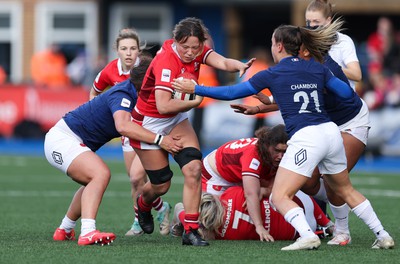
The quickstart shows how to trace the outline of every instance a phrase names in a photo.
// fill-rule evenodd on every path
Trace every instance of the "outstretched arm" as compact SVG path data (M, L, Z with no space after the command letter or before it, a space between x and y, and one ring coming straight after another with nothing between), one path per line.
M196 85L188 79L179 80L175 78L171 85L178 91L191 94L194 93L198 95L209 97L216 99L223 100L232 100L245 97L251 95L259 93L248 81L241 83L233 85L227 86L220 86L210 87L206 86Z
M214 51L210 53L206 60L206 64L215 68L221 70L232 72L239 72L239 77L242 77L243 75L246 71L252 65L255 60L255 58L250 59L248 62L244 63L240 61L235 59L227 58L221 55Z

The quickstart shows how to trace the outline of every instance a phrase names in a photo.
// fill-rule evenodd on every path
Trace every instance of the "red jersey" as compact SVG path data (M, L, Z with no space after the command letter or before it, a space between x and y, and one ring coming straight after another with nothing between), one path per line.
M116 59L107 64L103 70L99 72L95 79L93 84L93 88L99 93L102 93L106 88L111 87L115 85L128 79L130 75L130 72L123 72L121 63L120 59Z
M253 223L248 212L242 206L245 201L244 191L242 187L238 186L228 188L228 189L219 197L225 208L224 224L219 230L219 234L216 235L216 239L223 240L259 240L259 236L256 231ZM294 240L297 236L297 231L288 223L287 223L282 215L271 208L268 199L264 199L260 202L261 214L261 218L264 222L264 227L271 235L276 240Z
M243 139L230 141L221 146L217 149L215 157L216 161L216 165L219 175L227 181L234 183L242 183L242 176L252 176L260 179L264 179L268 180L274 177L276 171L271 171L272 168L269 168L262 165L261 160L258 154L256 144L258 140L257 138L247 138Z
M213 50L205 46L203 52L190 63L183 63L179 57L174 45L174 40L170 39L165 41L161 49L157 53L149 67L144 78L142 86L136 106L136 108L141 115L160 118L167 118L175 116L175 114L161 115L157 109L155 99L155 90L159 89L173 93L174 89L171 84L174 78L184 72L189 72L195 75L198 80L199 75L200 65L205 63L207 57Z

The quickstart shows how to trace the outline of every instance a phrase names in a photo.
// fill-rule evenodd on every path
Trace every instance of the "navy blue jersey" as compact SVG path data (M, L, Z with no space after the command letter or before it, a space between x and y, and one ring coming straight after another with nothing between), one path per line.
M120 109L131 113L137 101L137 91L129 79L116 85L112 88L101 94L70 112L66 114L63 118L71 130L82 139L84 144L89 147L92 151L96 151L107 142L114 138L121 136L116 129L113 114Z
M334 122L339 126L344 124L354 118L360 111L362 107L362 101L355 91L353 91L351 98L344 100L337 97L333 92L328 91L324 94L325 104L325 108L330 118ZM329 56L327 56L324 61L324 65L331 70L331 71L336 77L350 85L347 78L343 72L341 67Z
M324 88L328 86L328 82L334 77L331 71L321 64L311 60L309 61L303 60L296 57L288 57L281 60L277 65L256 74L248 80L256 90L261 91L265 87L269 87L275 101L278 105L285 123L286 129L290 137L297 131L306 126L315 125L331 121L325 109L324 96Z

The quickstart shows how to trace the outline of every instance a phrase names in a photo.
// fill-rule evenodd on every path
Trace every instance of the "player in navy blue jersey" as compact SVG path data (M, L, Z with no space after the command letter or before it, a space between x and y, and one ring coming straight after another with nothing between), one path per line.
M333 93L329 92L324 93L325 108L332 121L339 126L342 136L346 154L348 171L350 172L361 156L366 146L370 127L369 112L368 108L364 101L354 91L350 99L342 100ZM328 184L326 187L329 194L329 198L331 210L336 221L336 225L334 237L327 243L330 245L345 245L351 243L350 233L348 223L349 208L340 197L330 190ZM303 191L324 202L328 201L327 194L325 187L322 181L320 182L320 174L317 168L312 176L302 188ZM271 104L270 98L261 98L259 95L259 99L264 103L257 106L249 106L241 104L232 104L231 106L237 112L247 114L255 114L259 112L268 112L278 110L277 104ZM330 69L333 74L340 79L350 85L346 76L339 65L328 55L325 55L323 64ZM312 59L309 51L303 45L300 50L299 56L305 59Z
M376 241L371 248L394 248L394 241L383 227L369 201L360 193L354 189L349 179L347 168L347 164L343 142L339 129L331 120L325 109L324 90L334 93L343 100L348 100L352 98L353 90L344 82L334 76L330 70L318 62L323 62L323 56L334 42L336 33L344 22L337 20L331 24L316 30L284 25L277 28L273 33L271 51L276 65L256 74L246 82L230 86L214 87L207 87L196 85L191 85L188 80L174 80L173 85L175 89L188 93L193 93L218 99L231 100L258 93L268 86L280 110L289 136L288 147L277 172L270 199L271 203L297 231L300 236L296 242L281 249L286 250L315 249L319 247L321 243L319 238L312 231L305 218L303 210L292 201L293 196L306 182L312 175L316 166L332 190L338 194L350 207L355 214L366 223L376 236ZM312 60L307 61L298 57L302 44L307 49L317 61Z
M115 234L101 232L96 229L96 217L101 200L110 180L111 174L110 170L106 164L95 152L110 140L122 135L131 138L135 138L153 144L157 144L170 153L177 153L181 148L180 143L176 141L170 136L162 136L149 131L131 121L131 112L137 101L137 92L140 88L143 78L151 60L147 57L142 57L139 65L131 73L130 79L119 84L65 115L46 135L44 146L45 156L50 164L64 172L73 180L83 185L75 194L67 212L59 228L57 228L53 236L54 241L75 240L75 233L74 228L77 220L81 217L81 233L78 241L78 245L89 245L97 243L110 244L115 238Z

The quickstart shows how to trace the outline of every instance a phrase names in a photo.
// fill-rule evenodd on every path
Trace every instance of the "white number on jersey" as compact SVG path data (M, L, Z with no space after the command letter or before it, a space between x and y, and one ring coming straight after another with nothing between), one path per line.
M299 113L311 113L311 111L307 110L308 105L310 101L309 97L307 93L303 91L298 91L300 92L295 93L294 98L294 102L301 102L301 97L303 102L300 109L299 108ZM313 100L315 105L315 109L317 112L321 112L320 108L320 105L318 97L318 93L315 89L310 95L311 96Z
M239 220L242 220L247 222L251 224L253 224L253 222L250 217L250 216L242 212L235 210L234 219L232 226L232 229L236 229L238 228Z

